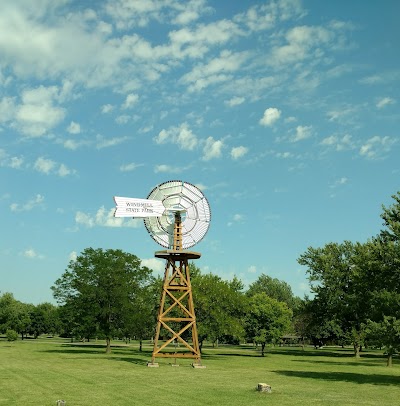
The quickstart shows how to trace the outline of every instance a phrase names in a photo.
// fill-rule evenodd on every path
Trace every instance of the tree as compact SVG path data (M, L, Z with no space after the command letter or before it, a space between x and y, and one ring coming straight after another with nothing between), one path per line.
M157 321L157 314L159 306L160 286L162 286L162 282L159 277L158 279L154 279L153 283L152 283L137 296L134 302L134 310L127 319L121 332L123 336L127 339L133 338L139 340L139 351L142 351L143 340L147 337L151 337L154 333L154 328Z
M77 312L77 325L86 317L89 324L100 334L104 335L106 342L106 352L111 353L111 340L114 335L118 335L119 329L123 328L125 321L129 319L135 311L135 302L150 283L152 279L151 272L147 267L141 266L141 261L135 255L112 249L107 250L87 248L75 260L70 262L64 274L57 280L52 288L54 296L60 304L65 305L70 309L70 323L74 323L73 311Z
M15 316L15 310L17 302L14 298L13 293L5 292L0 298L0 332L4 333L8 329L13 329L13 325L12 321Z
M11 293L4 293L0 298L0 332L4 332L8 329L14 330L21 335L22 340L24 339L24 335L28 333L31 323L30 315L33 305L26 304L16 300Z
M314 300L314 314L318 315L317 325L331 327L343 336L338 338L350 340L353 345L355 357L359 357L360 348L363 344L365 323L370 316L370 306L372 295L370 287L374 283L368 276L363 258L368 257L368 246L358 243L354 244L346 240L343 244L330 243L321 248L308 248L307 252L301 255L298 261L301 265L307 266L311 288L315 295Z
M236 277L231 281L224 281L219 276L212 274L201 274L200 269L191 264L190 269L196 318L197 322L200 347L201 348L204 340L209 340L214 344L224 337L230 337L239 340L244 335L243 324L243 319L245 312L246 301L244 296L240 290L244 287Z
M16 316L15 329L20 335L21 333L21 339L24 340L24 338L29 332L31 328L31 323L32 323L30 315L31 315L31 310L34 306L32 304L28 304L20 302L17 303Z
M265 292L254 294L249 300L249 307L247 312L245 325L247 336L248 338L261 345L261 355L264 356L265 346L269 343L277 343L283 335L289 331L293 314L286 304L268 296Z
M7 341L16 341L18 337L18 333L16 331L9 329L7 329L6 334Z
M298 302L293 294L292 290L289 284L276 278L273 278L267 275L261 274L257 280L250 285L246 293L247 296L250 297L258 293L264 293L268 296L277 300L281 302L285 302L289 308L293 309Z
M60 324L59 320L57 307L50 303L46 302L30 307L30 323L28 328L28 332L36 338L41 334L57 334L60 330Z
M379 323L371 321L368 322L367 327L366 334L370 344L379 347L379 348L384 347L386 351L387 357L387 366L391 367L392 363L393 355L400 352L400 319L396 319L395 317L385 316L383 321Z
M327 341L332 340L339 339L344 336L341 327L340 320L331 319L326 316L324 303L321 305L318 299L310 300L306 297L301 306L298 307L293 319L293 329L302 339L302 345L304 350L304 344L305 338L309 338L313 344L315 348L325 345Z
M390 241L395 241L400 242L400 191L398 191L396 195L392 195L392 197L396 202L387 208L384 205L382 206L383 210L381 217L384 221L385 229L381 231L381 235L385 240Z

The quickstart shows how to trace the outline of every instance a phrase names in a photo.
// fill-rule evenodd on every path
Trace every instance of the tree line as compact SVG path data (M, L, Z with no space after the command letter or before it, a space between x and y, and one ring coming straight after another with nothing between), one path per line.
M213 343L223 342L227 343L252 342L259 346L263 356L266 344L279 344L285 335L292 335L304 341L313 342L316 347L329 343L353 346L355 356L359 358L361 349L366 346L384 348L390 365L394 354L400 350L400 192L393 196L394 204L383 208L382 216L384 228L380 233L363 243L346 241L339 243L333 242L317 248L310 247L298 259L298 263L306 267L312 296L301 299L294 295L288 283L263 274L246 289L240 279L225 280L212 273L205 274L192 263L190 267L200 346L206 341ZM111 351L111 338L139 339L141 349L143 340L152 338L154 332L162 283L162 277L154 277L150 269L142 265L139 257L119 250L86 248L75 260L70 262L61 277L55 281L52 290L58 306L46 303L35 306L17 301L9 292L0 296L0 332L13 331L22 335L58 334L75 339L86 340L103 337L107 342L106 351Z
M388 367L392 364L392 358L400 349L400 192L392 196L394 203L388 207L382 206L383 211L381 215L384 227L378 235L372 237L363 243L349 241L328 243L323 247L315 248L311 247L297 260L300 264L306 266L311 288L314 298L304 300L297 322L297 329L312 338L318 346L332 340L343 344L353 344L355 357L359 357L362 346L372 346L385 349Z
M22 338L28 334L36 337L40 334L58 334L80 340L90 340L94 338L102 338L106 340L106 352L111 352L111 339L118 338L127 340L134 339L139 340L141 350L143 340L152 338L154 334L162 284L162 277L154 277L150 269L141 265L141 260L134 255L120 250L86 248L75 260L70 262L66 270L60 278L55 281L52 290L58 306L46 303L35 306L17 301L9 292L0 296L0 333L12 330L20 334ZM263 356L266 343L278 343L282 335L293 331L292 324L293 312L302 300L294 296L290 286L285 282L263 274L245 291L243 283L236 277L227 281L212 273L205 274L192 263L190 268L200 348L205 340L215 345L219 342L230 343L238 343L245 340L260 345Z

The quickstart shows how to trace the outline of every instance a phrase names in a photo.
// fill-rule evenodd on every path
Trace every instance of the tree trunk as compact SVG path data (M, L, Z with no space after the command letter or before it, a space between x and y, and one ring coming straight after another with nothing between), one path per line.
M392 353L389 352L387 358L387 365L388 367L392 367L392 360L393 356Z
M199 342L199 346L200 354L202 352L203 340L200 340Z
M357 343L353 343L355 344L353 345L355 358L360 358L360 348L358 344Z
M264 357L265 343L262 343L261 346L261 353L262 357Z
M139 342L139 351L142 352L142 339L140 339Z
M111 339L110 337L106 337L106 354L110 354L111 352Z

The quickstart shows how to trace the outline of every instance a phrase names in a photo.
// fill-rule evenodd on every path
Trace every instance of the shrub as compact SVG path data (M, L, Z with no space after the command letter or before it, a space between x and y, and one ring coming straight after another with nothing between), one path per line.
M16 341L18 337L18 333L14 330L8 329L6 332L6 337L8 341Z

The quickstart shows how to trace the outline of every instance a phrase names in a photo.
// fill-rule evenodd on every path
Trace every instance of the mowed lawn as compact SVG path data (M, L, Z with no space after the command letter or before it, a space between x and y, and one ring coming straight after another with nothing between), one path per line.
M265 358L260 357L258 352L250 346L221 346L217 348L205 348L203 358L204 369L192 369L189 360L179 361L180 367L172 367L169 359L159 359L160 368L149 368L145 366L151 357L151 348L148 344L140 354L136 343L125 346L116 342L112 354L106 356L102 343L71 344L67 340L42 338L37 340L24 340L10 343L0 338L0 405L56 405L57 399L65 399L67 406L84 405L116 406L121 405L270 405L332 405L349 406L353 405L376 406L400 405L400 360L395 357L393 368L387 368L382 352L364 352L360 360L355 360L350 349L325 348L320 350L285 347L269 348ZM269 383L272 387L272 393L260 393L255 390L257 383Z

